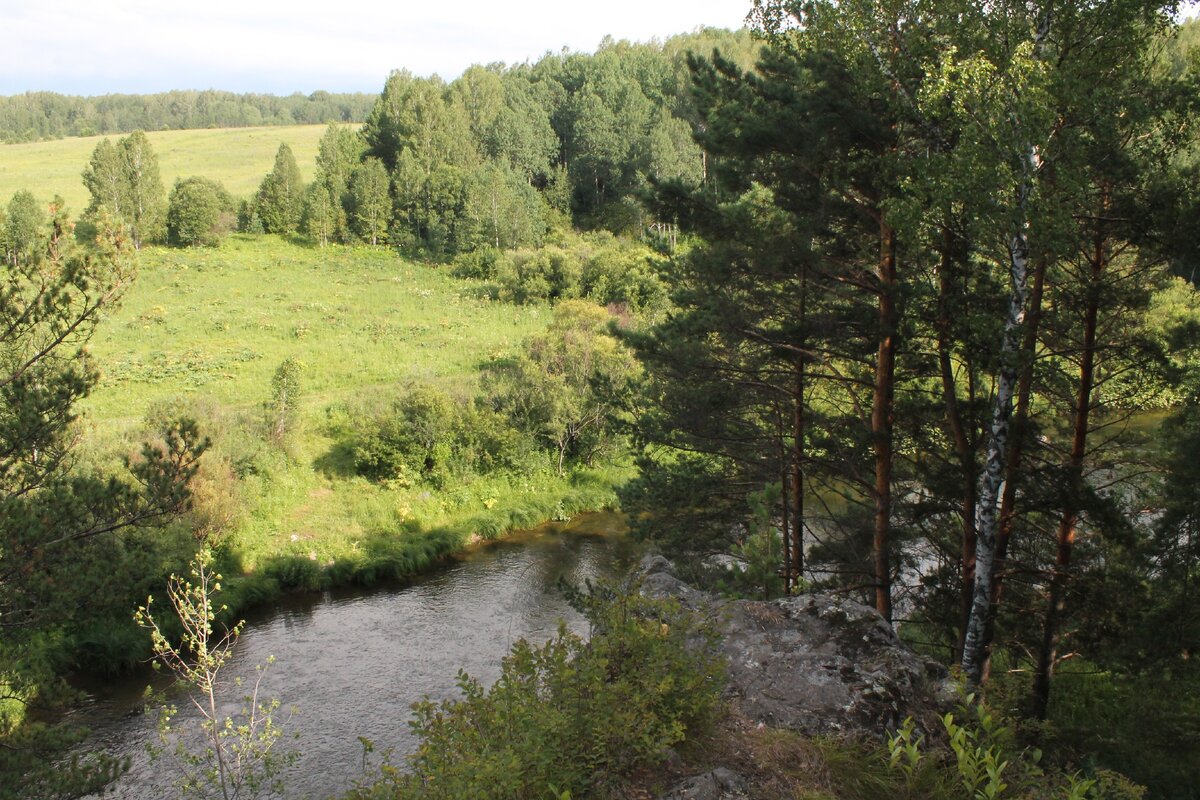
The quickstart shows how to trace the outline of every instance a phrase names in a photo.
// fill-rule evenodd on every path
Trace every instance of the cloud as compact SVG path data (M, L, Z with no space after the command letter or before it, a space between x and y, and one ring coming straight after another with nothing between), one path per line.
M38 89L75 93L156 91L169 88L223 88L241 91L291 92L319 89L375 91L394 67L452 78L472 63L521 62L564 47L592 51L605 34L639 41L686 31L701 25L739 27L749 6L745 0L658 0L652 3L625 0L579 5L537 0L510 2L376 3L358 0L333 3L308 0L216 0L178 5L136 0L96 3L71 0L37 5L0 0L5 20L6 46L0 50L0 93L9 94Z

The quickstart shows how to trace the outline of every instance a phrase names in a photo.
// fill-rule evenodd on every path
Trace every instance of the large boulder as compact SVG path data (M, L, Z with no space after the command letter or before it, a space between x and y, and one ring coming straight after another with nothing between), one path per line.
M725 601L690 587L675 577L667 559L649 556L641 565L642 591L650 597L675 597L685 606L711 617L719 632L719 647L728 659L728 696L738 712L751 721L808 735L845 735L878 739L896 728L911 715L922 730L935 730L935 717L954 706L954 689L943 666L918 656L900 640L891 626L871 608L840 596L826 593L810 593L769 601Z

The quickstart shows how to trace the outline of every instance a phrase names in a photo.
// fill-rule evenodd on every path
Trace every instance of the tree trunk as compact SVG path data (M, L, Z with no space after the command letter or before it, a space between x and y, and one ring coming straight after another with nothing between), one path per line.
M1002 338L999 370L977 510L976 535L977 539L975 585L964 643L961 665L971 688L978 688L983 676L986 631L989 624L998 522L998 501L1007 460L1013 398L1018 376L1020 351L1018 338L1024 325L1028 305L1029 207L1040 162L1036 141L1029 141L1022 152L1013 227L1009 237L1009 267L1010 287L1009 306ZM1038 59L1043 57L1043 49L1051 31L1054 11L1052 5L1043 9L1033 44Z
M795 382L793 404L793 444L792 463L793 537L789 570L794 572L796 579L802 581L805 565L804 538L805 510L805 492L804 469L806 454L806 409L805 402L806 380L806 364L805 355L797 355L794 365ZM800 346L801 354L807 347L807 265L801 265L799 311L801 338Z
M805 566L804 537L805 504L804 497L805 488L804 477L805 438L805 364L802 356L796 360L795 373L796 380L793 421L792 483L793 517L790 572L792 570L798 580L802 580Z
M1058 639L1058 621L1065 606L1065 592L1074 542L1076 538L1080 500L1083 489L1083 466L1086 453L1092 390L1094 383L1094 365L1096 345L1096 332L1102 277L1108 258L1104 228L1104 217L1108 209L1108 191L1103 190L1091 260L1079 378L1073 415L1073 431L1071 451L1067 464L1068 487L1058 528L1055 566L1050 584L1047 610L1035 677L1032 713L1038 720L1045 720L1049 701L1050 681L1057 653Z
M1036 169L1036 151L1031 147L1023 160L1023 172L1018 191L1017 204L1020 222L1010 238L1009 249L1010 294L1008 311L1001 343L1000 363L986 452L985 466L978 499L976 531L976 562L974 588L963 644L962 666L970 687L978 687L982 679L984 655L984 636L989 614L998 520L998 502L1006 465L1013 399L1018 378L1020 336L1026 317L1029 250L1025 218Z
M1016 488L1024 454L1024 444L1028 422L1038 331L1040 325L1042 301L1047 264L1045 258L1039 258L1035 265L1023 348L1024 360L1018 386L1006 471L1000 506L999 523L995 545L992 587L983 641L983 664L981 680L986 681L990 673L992 644L994 639L996 618L1003 595L1003 584L1008 550L1014 529L1016 512Z
M956 647L956 657L961 658L962 649L973 593L976 551L976 485L974 447L966 432L957 397L957 385L953 374L950 307L951 269L955 262L952 252L951 236L947 230L939 273L937 336L938 357L947 425L959 463L963 482L961 504L962 525L961 544L961 573L962 585L960 635Z
M897 244L895 230L885 222L881 222L880 241L878 318L880 327L880 336L877 354L871 416L871 430L875 465L873 550L875 586L875 609L890 623L892 619L890 547L890 521L893 454L894 388L896 320L895 297Z
M788 467L787 450L784 438L784 429L780 418L778 428L779 440L780 474L781 530L784 594L790 596L792 587L792 565L791 548L793 539L790 501L788 483Z

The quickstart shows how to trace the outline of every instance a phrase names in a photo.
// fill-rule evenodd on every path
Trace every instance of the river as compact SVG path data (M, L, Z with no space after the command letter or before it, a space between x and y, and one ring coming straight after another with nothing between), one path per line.
M455 679L460 668L490 684L499 675L499 662L518 638L542 641L553 635L561 619L575 631L586 632L586 622L567 605L555 586L561 577L573 582L622 574L639 551L622 533L625 524L618 513L585 514L566 524L554 523L469 549L438 570L403 586L366 591L340 590L290 597L260 616L249 619L227 671L229 676L252 677L256 665L275 658L263 682L265 695L282 701L275 718L300 736L293 746L302 754L288 777L287 798L323 798L349 788L362 773L362 750L358 737L373 739L377 749L393 748L398 755L410 752L417 742L407 726L410 704L426 696L438 698L456 696ZM88 686L89 700L74 713L94 731L88 745L131 756L132 769L104 796L142 800L173 797L174 772L169 755L151 763L144 746L155 740L156 713L137 713L149 675ZM197 723L181 696L179 724ZM233 690L226 713L236 712L240 691Z

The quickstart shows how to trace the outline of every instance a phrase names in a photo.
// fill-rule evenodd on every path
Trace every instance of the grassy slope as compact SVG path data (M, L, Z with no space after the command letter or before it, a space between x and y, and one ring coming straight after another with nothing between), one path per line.
M385 487L352 475L325 421L329 409L414 381L431 381L453 390L471 390L481 362L512 349L550 319L548 307L499 304L480 299L475 287L430 267L405 262L389 251L364 248L313 248L270 237L235 237L218 250L150 249L143 254L139 277L120 308L102 325L91 346L104 377L85 406L89 441L103 451L133 433L150 405L181 394L205 398L222 413L241 418L235 427L254 428L269 395L271 375L283 358L294 357L303 363L301 421L287 458L243 431L239 435L259 451L263 469L239 482L237 502L243 516L231 535L232 553L246 571L268 571L288 585L372 579L363 569L395 574L417 571L429 557L473 534L493 535L508 527L532 525L557 514L611 502L605 476L585 475L566 481L546 471L529 475L490 477L436 491L427 486Z
M264 175L271 170L276 150L281 142L289 144L306 179L311 177L320 137L327 127L322 125L293 126L148 132L148 137L158 158L165 188L169 191L176 178L197 175L221 181L234 196L247 197L255 192ZM27 188L47 204L56 193L63 196L74 216L86 207L89 197L80 177L96 145L103 137L85 137L33 143L0 145L0 203L6 204L15 191Z

